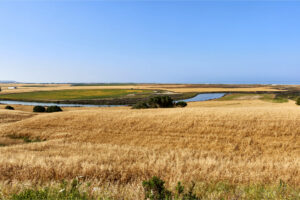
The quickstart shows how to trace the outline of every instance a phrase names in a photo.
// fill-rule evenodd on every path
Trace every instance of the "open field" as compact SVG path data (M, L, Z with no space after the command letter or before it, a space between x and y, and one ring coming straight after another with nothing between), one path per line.
M134 84L130 85L126 84L73 84L75 85L67 84L1 84L0 100L34 101L43 102L56 102L72 104L85 104L108 105L132 105L138 102L148 100L151 96L164 95L169 95L175 100L187 99L195 96L199 93L219 92L234 93L267 93L284 93L288 91L296 91L296 96L299 95L298 90L291 86L284 86L256 85L231 85L183 84ZM276 100L281 101L288 98L285 93L281 99L276 98ZM13 86L17 88L14 89L8 89Z
M230 100L219 100L191 103L185 108L159 109L133 110L127 107L101 108L70 108L61 113L51 113L35 114L25 111L7 111L0 108L0 141L2 145L0 149L0 187L5 194L24 188L24 182L30 187L35 185L56 184L63 179L70 180L80 176L85 183L90 182L93 187L98 187L104 196L111 196L117 199L125 196L129 199L142 199L143 193L141 182L155 175L162 177L169 188L174 188L177 181L182 181L187 184L194 180L200 193L201 184L213 184L221 181L237 187L255 187L255 184L262 184L268 187L278 184L280 179L295 188L300 188L300 107L295 105L294 101L282 103L276 103L255 98L245 99L236 96ZM33 142L25 142L24 138L29 138ZM298 190L294 195L300 195Z
M1 95L1 99L20 100L37 100L35 101L44 100L76 100L89 99L110 98L115 98L122 97L126 96L145 95L152 93L154 91L148 90L134 90L127 89L129 90L121 89L94 89L80 90L76 90L72 89L74 90L62 90L44 91L28 92L11 94L7 94Z
M272 92L281 91L292 88L300 91L300 88L292 86L282 87L284 86L276 86L254 85L202 85L180 84L144 84L122 85L85 85L73 86L70 84L0 84L0 87L2 87L2 91L0 94L20 93L27 92L45 91L62 90L79 90L84 89L82 90L103 89L139 89L144 90L142 89L153 90L164 90L181 93L188 92L249 92ZM15 85L18 88L13 90L7 88Z
M237 100L257 100L257 99L270 102L279 103L288 102L288 98L278 97L274 94L259 94L251 93L247 94L243 93L234 93L226 95L225 96L217 100L220 101Z

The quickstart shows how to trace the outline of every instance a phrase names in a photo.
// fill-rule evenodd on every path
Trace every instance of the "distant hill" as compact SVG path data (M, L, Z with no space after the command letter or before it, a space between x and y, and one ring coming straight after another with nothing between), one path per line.
M0 83L18 83L16 81L4 80L0 80Z

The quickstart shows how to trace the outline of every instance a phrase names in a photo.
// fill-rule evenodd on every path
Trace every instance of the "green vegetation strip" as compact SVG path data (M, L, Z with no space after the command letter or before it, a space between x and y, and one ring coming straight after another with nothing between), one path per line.
M277 103L281 103L288 102L288 98L283 97L279 96L277 96L274 94L263 94L247 93L249 94L241 93L234 93L226 95L225 96L219 99L216 100L220 101L237 100L252 100L257 99L270 102Z
M140 97L146 96L153 93L153 91L151 90L128 89L91 89L83 90L76 89L78 90L64 90L44 91L28 92L22 93L6 94L0 95L0 99L5 100L25 100L29 101L42 100L48 101L46 100L87 100L94 99L111 98L115 98L122 97L128 95L128 97L135 97L135 95L139 96ZM129 96L130 94L134 96Z
M75 83L70 86L122 86L135 85L139 85L136 83Z
M237 199L241 200L256 199L258 200L263 199L274 200L276 199L295 200L300 198L300 192L299 188L296 189L281 181L277 184L273 185L261 184L241 185L231 184L223 182L211 183L193 183L193 182L184 185L179 182L173 189L168 189L165 185L164 181L156 177L154 177L142 183L144 190L144 198L140 199L159 200L184 200L217 199ZM16 193L5 195L0 191L0 199L21 200L59 200L67 200L74 199L78 200L101 199L115 199L116 193L111 193L108 188L93 187L88 183L81 182L75 179L70 183L63 181L59 186L55 187L55 186L40 188L28 188ZM125 197L121 198L120 197L116 199L129 199Z
M32 139L27 136L23 136L11 135L6 136L11 139L20 139L24 141L24 143L32 143L45 141L47 140L42 140L38 137L34 139Z

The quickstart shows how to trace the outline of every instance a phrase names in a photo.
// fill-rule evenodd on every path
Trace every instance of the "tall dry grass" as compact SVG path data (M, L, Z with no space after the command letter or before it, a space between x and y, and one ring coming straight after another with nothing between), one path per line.
M278 104L265 102L258 100L244 100L223 102L217 101L191 103L185 108L133 110L128 108L105 108L73 110L61 113L42 114L34 115L19 111L13 111L18 121L7 123L3 123L0 127L0 136L5 137L9 135L46 139L46 142L13 145L0 148L0 182L7 184L18 182L29 182L34 185L82 176L84 180L96 183L109 183L111 187L132 189L144 180L154 175L162 177L169 185L173 185L178 181L225 181L242 184L253 183L275 183L281 179L292 185L300 186L300 109L293 102ZM8 112L0 110L0 116ZM26 118L19 117L23 115L31 115ZM141 193L140 186L137 190Z

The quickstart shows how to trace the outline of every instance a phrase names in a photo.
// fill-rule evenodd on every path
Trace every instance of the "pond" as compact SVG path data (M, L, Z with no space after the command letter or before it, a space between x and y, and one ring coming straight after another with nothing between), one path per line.
M22 101L4 100L0 100L0 104L20 105L39 106L51 106L70 107L110 107L127 106L125 105L100 105L82 104L71 104L55 103L37 102L28 102ZM202 93L192 98L181 100L186 102L205 101L215 99L223 97L227 93Z
M225 93L201 93L196 96L188 99L181 100L183 101L188 102L204 101L215 99L217 99L222 97L227 94Z

